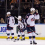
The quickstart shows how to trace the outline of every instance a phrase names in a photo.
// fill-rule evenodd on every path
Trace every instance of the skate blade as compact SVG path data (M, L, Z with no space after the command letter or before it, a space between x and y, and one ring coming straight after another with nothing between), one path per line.
M32 45L36 45L38 44L34 44Z

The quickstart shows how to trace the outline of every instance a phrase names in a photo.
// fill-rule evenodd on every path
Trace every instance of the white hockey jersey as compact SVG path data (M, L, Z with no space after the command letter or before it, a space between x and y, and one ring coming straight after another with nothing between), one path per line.
M15 21L14 17L13 16L9 16L11 17L8 17L8 23L10 27L14 27Z
M35 26L35 19L34 15L30 15L28 19L27 20L27 24L31 26Z
M23 22L19 21L18 22L18 27L19 25L21 30L22 28L23 30L24 26Z

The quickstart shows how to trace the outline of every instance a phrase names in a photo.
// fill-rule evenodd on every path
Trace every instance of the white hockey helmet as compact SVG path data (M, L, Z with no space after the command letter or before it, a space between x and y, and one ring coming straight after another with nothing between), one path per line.
M7 16L9 14L11 14L11 12L7 12Z
M21 16L18 16L18 20L22 18Z
M31 8L30 10L31 12L36 10L34 9L36 8Z

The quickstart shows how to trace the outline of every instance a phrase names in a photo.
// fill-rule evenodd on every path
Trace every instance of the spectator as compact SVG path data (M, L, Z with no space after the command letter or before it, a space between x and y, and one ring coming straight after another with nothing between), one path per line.
M44 22L43 19L44 21L42 14L41 14L40 18L40 22L43 23Z
M3 23L5 23L3 18L1 18L0 22Z
M28 13L30 13L30 4L26 5L28 6Z
M23 8L23 12L26 13L28 12L28 8L27 5L24 5Z
M11 10L14 9L14 6L12 2L11 5Z
M36 0L35 0L34 4L35 10L36 8L39 12L40 8L40 1Z
M44 20L44 25L45 23L45 18Z
M26 5L29 7L27 8L30 8L30 4Z

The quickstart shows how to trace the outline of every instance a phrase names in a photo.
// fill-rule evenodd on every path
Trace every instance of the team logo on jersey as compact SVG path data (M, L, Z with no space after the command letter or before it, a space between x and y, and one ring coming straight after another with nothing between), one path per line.
M34 16L31 20L31 21L35 21L35 20Z

